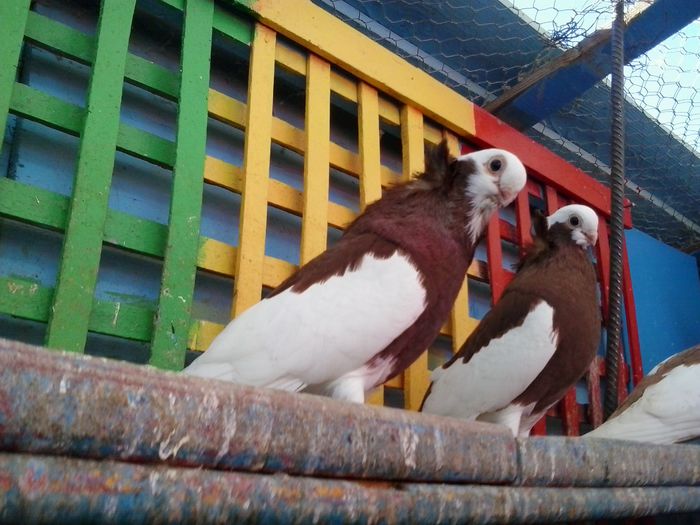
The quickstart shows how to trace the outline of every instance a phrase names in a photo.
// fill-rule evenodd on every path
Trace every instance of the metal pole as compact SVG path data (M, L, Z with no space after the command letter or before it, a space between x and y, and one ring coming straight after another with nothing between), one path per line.
M622 264L624 227L623 222L624 178L624 150L625 146L624 125L624 0L617 0L615 10L616 14L612 29L611 52L612 58L611 73L611 180L610 267L609 307L607 329L606 371L607 383L604 404L605 418L609 417L617 407L618 395L618 378L620 353Z

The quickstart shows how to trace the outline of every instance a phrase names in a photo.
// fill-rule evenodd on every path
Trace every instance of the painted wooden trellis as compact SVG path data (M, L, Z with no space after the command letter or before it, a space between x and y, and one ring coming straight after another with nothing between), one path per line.
M0 4L0 28L5 36L0 54L0 121L12 114L81 138L72 198L6 178L0 178L0 215L64 233L61 267L55 288L42 287L21 278L1 278L0 312L47 323L47 346L82 352L88 331L151 343L151 365L174 370L183 367L186 350L203 351L222 326L205 320L190 319L196 269L234 278L233 317L260 300L263 289L276 286L296 269L293 264L264 254L268 205L302 217L300 263L306 262L326 248L328 226L344 228L357 212L329 200L329 168L358 177L361 208L380 197L382 187L408 178L422 168L424 144L447 139L453 152L488 146L507 148L521 157L531 180L514 205L515 224L495 216L486 235L487 263L474 261L443 332L457 350L477 322L468 311L469 281L488 282L495 301L511 277L502 262L502 241L521 246L529 241L531 203L552 211L562 202L573 200L591 205L604 219L609 213L609 191L572 166L306 0L263 1L159 0L184 14L179 74L128 52L130 23L136 0L102 0L98 31L93 37L29 9L30 0L6 0ZM107 198L116 150L173 170L169 225L165 226L109 208ZM103 244L163 259L159 302L151 307L94 299L95 281ZM92 67L86 110L16 80L23 41ZM123 81L179 104L174 143L120 121L119 112ZM209 62L213 30L249 47L248 99L245 103L210 87ZM199 234L203 185L213 185L241 195L239 238L235 247ZM304 77L306 84L305 128L301 129L273 115L274 84L276 67ZM207 118L245 131L244 160L240 167L205 154ZM603 363L595 362L588 376L590 412L585 418L572 390L557 409L567 434L577 435L581 419L597 425L601 420L599 386ZM330 140L330 113L332 93L357 107L358 128L357 153ZM270 144L277 144L304 156L304 188L303 192L270 177ZM401 376L387 382L386 388L403 389L406 408L416 409L429 382L427 352ZM629 267L625 258L624 287L627 329L633 383L642 377ZM400 173L381 164L380 127L383 122L400 128L403 167ZM607 224L601 220L598 266L602 293L608 287ZM370 402L383 403L381 388ZM283 44L282 39L294 41L302 50Z

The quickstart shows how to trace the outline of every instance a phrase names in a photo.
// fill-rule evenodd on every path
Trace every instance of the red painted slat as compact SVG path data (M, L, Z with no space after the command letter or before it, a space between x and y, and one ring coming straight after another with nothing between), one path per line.
M603 318L603 322L606 323L608 314L608 302L610 275L609 270L609 255L610 253L607 222L600 220L599 225L597 251L596 257L599 282L601 290L601 297Z
M547 214L550 215L556 211L560 207L558 195L556 191L553 187L549 185L545 187L545 199L547 210Z
M587 374L587 378L589 401L588 411L589 423L595 428L603 423L603 419L602 400L600 382L600 357L596 357L589 366L589 370Z
M536 436L542 436L546 435L546 416L543 416L533 427L531 431L531 435Z
M576 397L575 387L571 387L566 393L562 401L564 430L567 436L577 436L580 434L579 429L579 408Z
M529 193L521 191L515 201L516 221L516 226L518 241L520 248L520 255L522 256L524 247L532 243L531 228L531 219L529 205Z
M518 156L528 169L529 175L543 183L569 195L574 195L584 203L589 205L609 218L610 213L610 194L609 189L549 150L501 121L497 118L479 107L475 107L475 119L476 133L473 140L483 146L502 148L506 149ZM631 227L631 214L625 213L625 227Z
M494 214L489 223L487 231L487 247L486 245L492 300L494 305L500 297L506 285L506 281L504 275L504 271L502 267L502 251L500 235L500 222L498 214Z
M502 239L514 244L519 244L519 236L517 232L516 227L501 218L499 221L499 234Z

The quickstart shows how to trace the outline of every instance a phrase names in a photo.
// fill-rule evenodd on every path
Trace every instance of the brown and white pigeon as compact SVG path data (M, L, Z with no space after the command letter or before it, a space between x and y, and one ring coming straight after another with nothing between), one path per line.
M569 205L560 209L547 218L542 217L535 222L536 236L516 275L506 288L501 298L487 314L450 361L433 371L431 385L423 402L422 411L447 416L498 423L508 426L516 436L527 436L536 422L586 371L598 348L601 324L594 269L586 250L597 242L598 217L591 208L581 205Z
M672 356L655 367L636 387L623 403L610 417L605 423L583 437L587 438L602 438L626 440L662 444L670 444L700 438L700 344Z
M339 242L301 268L263 300L230 322L212 343L208 350L184 370L187 374L291 391L307 391L363 403L365 392L404 370L422 353L437 336L450 311L474 253L475 247L494 211L511 203L526 182L525 168L516 156L499 148L478 151L455 158L450 155L445 141L428 151L425 171L412 181L387 190L382 198L371 205L349 226Z

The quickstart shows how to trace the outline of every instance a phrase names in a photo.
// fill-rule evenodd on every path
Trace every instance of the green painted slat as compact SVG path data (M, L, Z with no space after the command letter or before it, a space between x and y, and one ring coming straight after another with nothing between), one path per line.
M34 44L63 56L84 64L91 64L94 57L95 39L91 36L83 33L61 23L34 12L31 12L27 21L26 38ZM176 99L179 82L179 76L163 67L137 56L128 53L125 68L125 78L127 82L145 89L153 93L171 99Z
M204 182L203 176L206 147L210 66L214 4L212 0L186 0L185 7L181 67L182 73L178 108L176 149L168 235L158 308L155 318L150 364L161 368L172 369L181 369L184 365L199 246L199 230Z
M101 300L94 300L89 326L91 332L142 341L149 341L152 333L152 326L153 308L126 303ZM19 277L1 277L0 282L0 311L21 318L41 322L46 322L49 316L49 310L54 292L54 288L44 287L30 279ZM127 298L137 302L139 297Z
M253 25L237 16L217 4L215 7L214 18L214 28L229 37L241 43L250 46L253 36Z
M94 300L89 326L89 331L97 333L142 341L149 341L152 335L153 321L153 309L122 302L113 302L101 300Z
M52 96L20 83L16 83L14 89L11 105L11 109L15 114L46 125L55 129L74 135L79 135L85 112L83 108L60 100ZM117 137L117 149L133 156L153 163L160 166L170 168L174 165L175 149L174 143L160 137L125 124L120 124Z
M160 0L161 3L168 5L181 11L183 11L185 7L185 0Z
M251 45L253 28L252 24L244 20L228 10L226 10L217 5L215 11L212 25L214 29L246 45ZM181 11L185 9L186 0L159 0L163 3Z
M71 200L61 195L5 178L0 178L0 215L43 227L62 231L65 227ZM120 211L109 209L107 215L104 231L104 242L142 254L157 257L163 257L165 250L167 227L158 223L138 218ZM201 237L200 244L206 243L207 237Z
M128 43L136 0L102 0L98 25L96 50L80 144L73 194L66 230L57 283L49 318L46 342L47 346L78 352L83 350L87 334L102 245L102 241L119 127L120 108Z
M136 157L160 166L169 168L173 167L175 160L175 144L167 140L145 131L124 124L120 124L117 139L117 149L130 154Z
M31 280L19 277L13 277L11 278L0 278L0 311L20 318L43 322L47 320L51 300L53 293L52 289L42 287L37 283Z
M30 5L30 0L1 0L0 5L0 33L2 41L0 45L0 130L4 131L6 125L11 98L19 64L24 32ZM0 140L0 152L3 144Z
M5 178L0 178L0 215L16 218L28 223L57 230L64 230L70 204L69 198L51 192L30 186Z
M60 100L23 84L15 83L11 103L11 110L19 116L41 123L58 130L74 135L79 135L84 116L84 109L77 106Z

